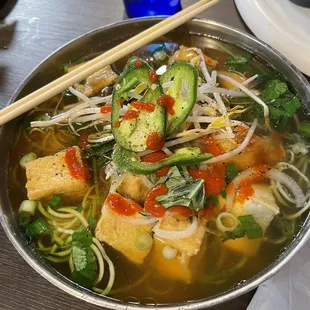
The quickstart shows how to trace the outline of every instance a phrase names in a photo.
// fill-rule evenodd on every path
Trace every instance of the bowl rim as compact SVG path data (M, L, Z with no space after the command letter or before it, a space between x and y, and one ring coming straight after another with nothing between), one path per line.
M290 244L296 243L294 249L290 252L286 250L284 255L276 265L275 263L278 258L260 272L237 287L234 287L226 291L211 297L204 299L176 304L152 305L141 305L123 302L119 300L106 296L101 296L94 292L75 284L69 279L61 275L57 277L48 269L44 260L38 261L31 255L29 250L23 243L19 241L15 233L2 209L2 205L0 205L0 222L7 236L17 251L33 269L51 283L57 287L73 296L95 305L111 309L128 310L158 308L166 310L176 310L197 309L206 308L223 303L246 293L252 290L272 276L287 264L293 256L297 254L302 248L310 237L310 213L305 221L308 225L300 230L306 230L301 238L297 236ZM96 34L113 27L123 26L127 24L160 21L164 17L145 17L125 20L103 26L85 33L71 40L67 43L63 45L41 61L27 76L20 85L9 100L8 105L12 104L30 80L48 60L60 53L70 45L82 39ZM279 58L294 71L295 76L299 78L309 96L310 96L310 85L306 79L293 64L280 53L267 44L250 34L229 25L207 19L194 19L191 23L206 24L230 31L244 37L270 51Z

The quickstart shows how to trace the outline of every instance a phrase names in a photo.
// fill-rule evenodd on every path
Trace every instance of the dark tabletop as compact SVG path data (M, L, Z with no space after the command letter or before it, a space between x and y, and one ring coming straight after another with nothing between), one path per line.
M121 20L125 17L122 0L20 0L16 1L8 0L9 4L0 13L0 107L5 106L12 95L20 84L33 68L56 49L78 36L95 28ZM19 310L23 309L40 310L65 310L88 309L93 310L102 308L87 304L63 292L48 282L33 270L19 255L13 247L1 227L0 229L0 310ZM240 29L247 30L236 9L233 0L221 0L220 4L204 13L201 17L218 21L231 25ZM241 310L246 308L252 297L253 291L227 304L214 308L218 310L230 309ZM195 0L182 0L184 8L195 2ZM6 0L0 0L0 9L2 4ZM13 8L9 14L10 5Z

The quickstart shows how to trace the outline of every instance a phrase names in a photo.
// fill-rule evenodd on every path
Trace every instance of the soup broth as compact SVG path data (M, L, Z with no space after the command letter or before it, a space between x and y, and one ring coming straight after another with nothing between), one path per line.
M226 171L221 178L225 184L218 192L208 195L216 182L205 179L205 209L213 210L211 215L201 215L201 210L193 209L190 222L197 216L205 231L199 249L190 262L191 279L185 281L178 277L167 275L164 265L160 266L162 260L154 261L154 246L139 265L132 261L107 241L102 244L115 269L115 281L107 295L122 301L146 304L164 304L186 302L206 298L223 292L249 279L267 267L285 248L297 233L302 222L301 217L306 213L293 215L302 209L296 209L298 197L293 196L296 190L288 187L291 183L286 181L281 185L281 180L259 176L258 183L268 188L278 208L268 220L265 227L254 214L255 226L263 231L262 235L238 246L226 246L228 244L250 236L244 226L243 237L237 236L235 230L230 229L235 223L215 222L221 212L235 213L220 206L219 200L226 199L229 194L229 184L244 172L255 166L260 175L270 172L259 170L264 164L269 170L276 169L296 181L308 200L309 189L308 170L307 138L310 134L306 124L307 117L300 108L290 114L292 105L298 105L298 96L282 76L264 61L238 47L213 39L195 35L186 35L180 39L172 36L145 47L111 66L118 75L122 73L127 62L133 56L139 57L135 64L140 67L139 59L148 61L156 70L164 65L172 66L171 61L184 46L195 49L185 51L182 60L190 63L193 57L198 57L197 62L192 61L191 65L198 71L198 87L210 87L210 91L198 96L194 107L200 105L206 108L207 114L192 113L165 142L182 137L182 132L207 128L215 119L227 114L231 124L224 117L217 128L224 128L222 133L212 133L212 137L218 134L227 135L219 141L237 139L239 144L234 145L232 150L242 144L255 120L259 119L254 139L264 139L268 145L264 144L252 153L254 165L228 161L223 161ZM105 153L100 157L83 157L91 173L85 193L61 198L62 202L54 208L50 200L63 195L56 191L40 198L29 199L29 187L25 188L30 164L26 163L27 177L20 158L34 152L37 158L44 158L77 145L85 152L91 143L87 139L93 134L93 140L101 140L95 145L110 143L103 138L112 134L106 122L100 119L93 127L96 118L83 119L83 113L79 114L80 121L70 123L67 118L48 126L32 126L30 122L47 122L84 102L72 89L49 100L29 113L22 122L10 153L9 195L26 237L33 245L53 266L67 277L72 278L75 262L72 235L81 225L68 208L83 215L89 223L92 234L98 238L102 206L107 204L107 195L111 195L111 179L106 178L113 173L106 170L111 158L111 153ZM20 220L21 215L25 215L19 207L22 202L30 199L41 205L28 220L32 223L39 219L45 220L49 228L37 236L32 236L26 224ZM123 84L119 80L86 95L97 100L115 94ZM201 147L203 135L196 139L183 142L182 147L199 148L204 152L212 153L215 158L231 151L221 150L218 155L209 145ZM191 178L201 180L203 175L198 169L216 169L216 163L203 168L204 163L192 162L186 166ZM88 288L96 287L98 294L104 291L110 278L111 269L105 260L106 269L99 283L93 282ZM213 78L212 72L217 72L216 85L202 86L207 84L201 63L199 50L205 55L206 68L209 72L209 78ZM256 98L251 98L231 82L219 77L223 74L245 86ZM262 106L255 101L257 97L268 102L269 113L267 129ZM282 105L288 108L281 118L288 117L284 125L273 116L277 112L282 113ZM154 187L159 180L153 172L145 175ZM132 100L123 97L124 105L141 100L143 95L138 95ZM170 145L168 156L172 156L181 145ZM80 85L73 87L80 92L89 82L81 81ZM214 104L224 104L226 111L218 111ZM167 261L175 259L177 254L163 255ZM84 59L64 66L67 71ZM240 206L251 200L251 194L246 195ZM235 229L242 226L236 213L231 220L238 219ZM112 99L99 105L99 115L101 107L109 105ZM228 169L238 169L233 177L228 173ZM151 211L145 208L142 213L149 218ZM229 233L221 231L217 225L227 227ZM237 154L242 162L244 149ZM105 161L102 166L96 165L102 157ZM175 248L169 244L168 250L174 254ZM139 151L135 153L144 152L141 156L148 156L148 151ZM240 198L241 184L237 195L236 202ZM171 113L169 122L168 127L174 121ZM265 202L260 200L255 204L262 206ZM249 211L242 215L248 216L253 214ZM278 159L268 159L270 154ZM136 200L143 208L143 201ZM279 101L278 105L273 105L275 99ZM153 226L152 236L157 233ZM96 262L96 271L101 266ZM204 122L208 116L211 122ZM118 141L113 131L117 144L123 143ZM265 154L268 158L259 158ZM258 239L258 246L253 243ZM176 76L171 83L176 82ZM305 199L302 204L308 204ZM184 220L177 218L177 222Z

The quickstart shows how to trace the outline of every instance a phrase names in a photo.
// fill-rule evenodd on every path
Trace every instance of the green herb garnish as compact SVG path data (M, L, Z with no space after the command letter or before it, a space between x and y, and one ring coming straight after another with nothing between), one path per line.
M237 166L233 163L228 163L226 166L226 177L229 182L233 180L233 179L237 177L238 173L238 171Z
M249 239L254 239L259 238L263 236L263 231L260 225L257 223L252 215L245 215L243 216L239 216L238 218L243 227L246 234Z

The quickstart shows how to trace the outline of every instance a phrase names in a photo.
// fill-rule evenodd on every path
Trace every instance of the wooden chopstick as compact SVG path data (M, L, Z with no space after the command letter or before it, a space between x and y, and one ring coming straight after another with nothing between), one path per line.
M95 58L89 61L83 65L57 79L28 95L1 110L0 111L0 126L17 117L65 90L66 89L76 83L86 78L104 67L113 63L140 48L181 25L218 3L219 0L201 0L196 3L172 16L158 23L137 35L133 37Z

